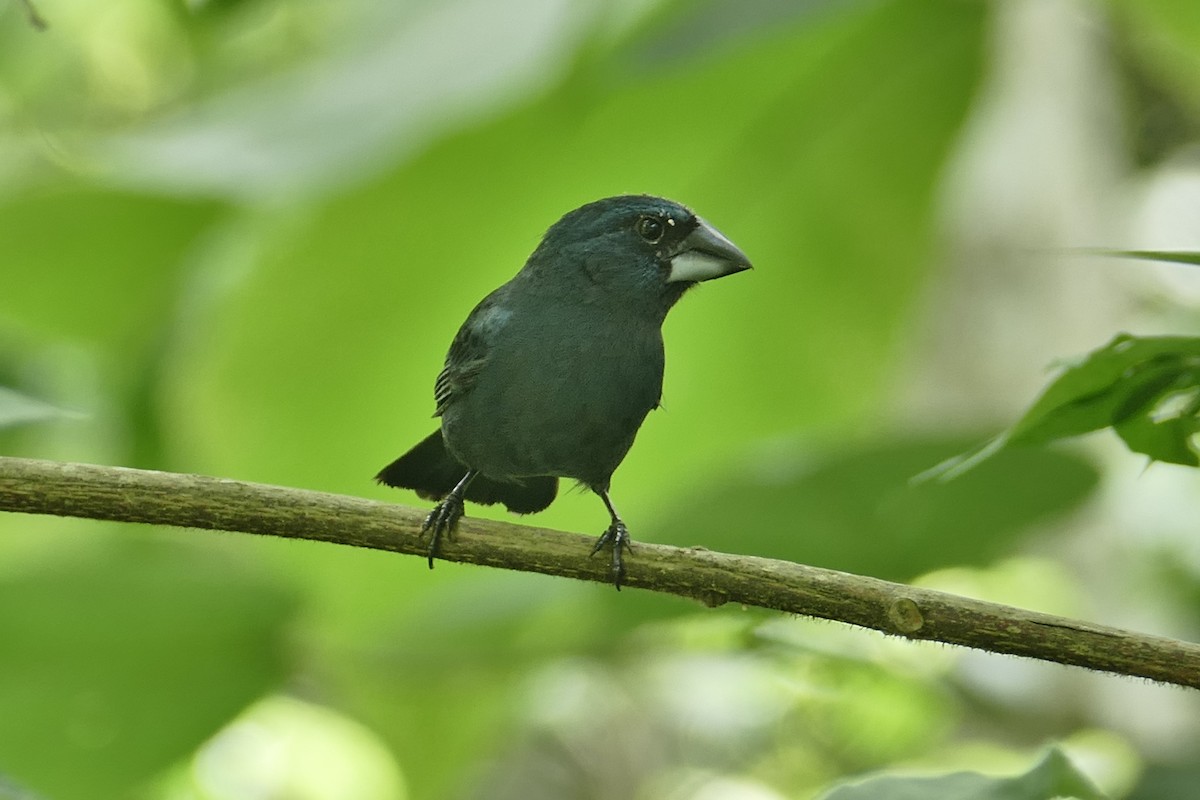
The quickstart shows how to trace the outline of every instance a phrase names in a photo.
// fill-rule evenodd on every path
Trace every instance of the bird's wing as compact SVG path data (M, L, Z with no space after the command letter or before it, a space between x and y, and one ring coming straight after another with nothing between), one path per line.
M479 303L456 334L447 355L445 365L436 379L434 392L436 407L434 416L441 416L450 404L470 391L480 371L486 363L494 342L512 314L502 303L504 294L501 288Z

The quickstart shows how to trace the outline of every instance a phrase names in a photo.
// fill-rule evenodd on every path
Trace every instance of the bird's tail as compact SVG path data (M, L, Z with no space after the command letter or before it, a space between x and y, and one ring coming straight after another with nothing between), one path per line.
M468 468L456 460L447 450L440 429L420 442L405 454L382 469L375 477L376 482L394 487L412 489L422 498L430 500L442 500L468 472ZM486 505L503 503L509 511L522 514L540 511L549 506L556 496L558 481L554 476L541 476L516 479L510 482L496 480L481 474L476 476L468 486L465 496L466 500Z

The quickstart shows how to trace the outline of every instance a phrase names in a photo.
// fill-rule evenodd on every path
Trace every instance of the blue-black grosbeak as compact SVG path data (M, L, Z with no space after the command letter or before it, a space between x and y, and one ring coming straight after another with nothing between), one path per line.
M679 203L652 196L617 196L590 203L570 212L550 228L518 274L478 304L456 334L435 385L436 414L442 427L377 474L379 483L415 490L420 497L440 500L423 525L430 538L428 555L431 568L441 537L452 533L467 500L484 504L502 503L513 513L532 513L545 508L555 499L559 477L575 479L601 497L612 521L591 552L612 548L611 575L618 590L624 577L622 551L630 545L628 531L609 498L610 478L627 453L645 416L660 403L664 361L661 327L669 308L694 284L750 268L747 257L721 233Z

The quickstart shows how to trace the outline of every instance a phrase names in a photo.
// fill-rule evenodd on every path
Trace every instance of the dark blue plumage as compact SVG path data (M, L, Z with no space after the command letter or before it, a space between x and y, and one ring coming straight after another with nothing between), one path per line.
M478 303L456 335L435 385L436 415L441 416L441 428L379 473L378 482L414 490L424 498L441 500L424 524L430 535L430 567L442 535L451 532L463 511L463 499L486 504L501 502L512 512L530 513L544 509L555 499L558 477L575 479L601 496L612 521L592 552L611 546L613 579L619 589L624 573L622 550L628 546L628 532L607 495L612 474L627 453L646 414L659 404L664 362L661 326L670 307L695 283L750 268L745 255L708 224L677 203L652 196L620 196L597 201L570 212L550 228L519 274Z

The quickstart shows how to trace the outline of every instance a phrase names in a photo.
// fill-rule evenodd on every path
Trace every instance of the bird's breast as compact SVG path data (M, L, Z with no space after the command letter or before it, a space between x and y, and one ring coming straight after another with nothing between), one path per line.
M604 485L627 452L646 414L660 402L664 359L661 333L657 325L647 327L624 320L603 320L603 325L585 317L563 327L540 324L523 325L516 313L506 326L504 339L496 343L471 392L443 415L443 428L448 444L464 463L494 477L548 474L574 478L593 485Z

